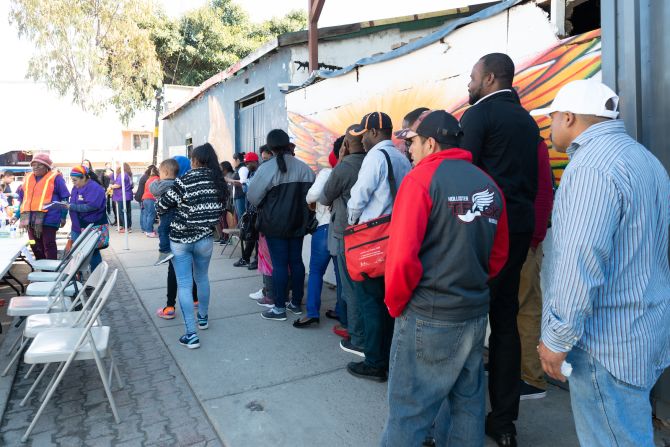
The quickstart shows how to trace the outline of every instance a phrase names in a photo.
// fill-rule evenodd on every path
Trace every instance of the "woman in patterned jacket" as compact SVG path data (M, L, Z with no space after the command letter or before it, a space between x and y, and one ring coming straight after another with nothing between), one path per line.
M187 332L178 340L180 344L191 349L197 348L201 345L196 330L196 323L198 328L203 330L208 328L208 310L210 291L208 270L213 248L213 232L223 210L223 205L227 198L227 190L215 151L209 142L193 150L191 157L191 170L176 180L173 186L161 196L157 204L157 208L161 214L171 208L176 208L176 213L170 227L170 241L178 287L178 298ZM199 303L197 317L197 323L194 314L192 290L193 279L197 286Z

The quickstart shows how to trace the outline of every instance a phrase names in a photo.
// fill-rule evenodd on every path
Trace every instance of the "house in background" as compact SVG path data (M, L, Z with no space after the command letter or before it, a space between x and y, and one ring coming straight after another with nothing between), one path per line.
M209 142L215 147L220 159L231 159L234 152L258 151L268 131L274 128L288 129L285 93L303 84L309 76L308 63L307 30L279 35L242 60L206 81L181 103L162 116L164 123L163 157L189 153L188 148ZM323 28L319 29L319 67L323 70L334 71L374 54L387 52L423 37L453 21L470 15L491 5L491 3L424 14Z

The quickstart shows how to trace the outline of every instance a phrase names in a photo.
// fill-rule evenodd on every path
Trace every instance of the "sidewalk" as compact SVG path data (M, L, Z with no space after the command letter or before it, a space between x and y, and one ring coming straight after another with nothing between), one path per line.
M200 331L201 349L189 350L176 343L184 328L181 317L168 321L155 317L155 310L165 304L167 266L154 267L157 240L145 238L138 230L129 235L129 250L124 249L124 236L112 231L110 249L104 251L104 257L111 267L120 269L116 295L107 308L103 322L113 327L113 351L126 386L120 391L116 385L113 390L122 421L115 425L94 364L75 365L57 392L31 438L32 445L102 446L106 445L213 446L377 446L387 411L386 386L352 377L345 370L346 363L359 359L339 349L339 338L331 332L332 322L324 317L319 328L296 329L291 326L292 318L282 323L260 319L261 308L247 296L259 288L261 280L257 272L231 266L238 257L228 258L230 247L222 257L219 245L215 246L210 272L212 290L209 330ZM519 446L578 446L571 413L568 392L551 386L546 399L522 402L517 427ZM23 379L22 374L28 369L21 366L13 382L11 377L0 379L0 392L8 380L11 391L0 429L0 445L16 446L38 405L35 399L23 408L17 405L35 378ZM324 286L322 312L334 305L335 295L333 289ZM0 368L7 362L6 343L0 347ZM13 340L17 333L13 328L7 339ZM496 445L487 439L486 447Z
M169 353L136 296L132 285L111 249L102 252L111 269L120 268L116 289L102 316L103 323L112 326L112 350L125 386L122 390L114 380L112 390L121 420L120 425L115 423L94 362L75 362L68 371L26 445L40 446L166 446L218 446L222 445L190 387ZM0 430L0 446L21 446L20 439L39 407L38 399L48 380L39 387L31 401L21 408L19 403L33 382L39 370L25 380L23 376L28 369L23 363L14 378L13 371L0 380L0 399L8 399ZM0 348L0 370L4 369L10 357L5 355L10 344L24 327L17 329L12 326ZM0 293L8 301L13 295L2 289ZM10 388L9 396L2 392ZM0 404L0 412L4 404L4 400Z
M239 254L228 259L230 247L222 257L220 248L216 245L209 273L212 289L209 330L200 332L201 349L187 350L176 342L184 330L181 318L166 322L153 316L156 309L165 304L167 266L152 267L156 258L155 241L135 232L129 235L131 250L123 250L124 242L121 235L112 236L114 250L163 340L195 393L221 440L229 447L246 446L377 446L387 411L386 386L352 377L346 371L346 364L359 358L340 350L338 337L331 332L333 322L323 317L319 328L295 329L291 324L293 317L284 322L265 321L259 316L263 309L247 296L260 288L261 280L257 272L231 266ZM551 386L547 399L522 402L518 428L520 446L577 446L567 392ZM324 286L322 312L335 304L335 292ZM496 445L487 439L487 446Z

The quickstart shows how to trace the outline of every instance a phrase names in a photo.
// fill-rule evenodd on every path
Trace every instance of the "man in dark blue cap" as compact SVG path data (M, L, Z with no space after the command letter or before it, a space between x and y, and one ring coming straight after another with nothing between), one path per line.
M396 149L392 142L392 121L387 114L380 112L372 112L365 116L358 127L349 131L352 136L361 136L363 146L367 153L358 175L358 179L351 190L351 196L347 203L349 225L366 222L391 212L393 205L393 198L389 181L389 163L393 170L396 191L411 167L407 158ZM384 303L384 277L366 279L360 282L354 282L354 292L360 308L364 326L364 347L349 346L343 341L340 346L346 351L365 355L365 361L348 363L347 369L354 376L382 382L386 380L388 367L390 347L393 329L393 322Z

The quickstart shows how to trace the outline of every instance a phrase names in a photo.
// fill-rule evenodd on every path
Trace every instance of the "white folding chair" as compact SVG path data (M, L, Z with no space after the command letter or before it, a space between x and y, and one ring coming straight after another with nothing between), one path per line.
M42 296L20 296L12 298L7 309L7 315L13 317L26 317L34 314L54 312L62 312L67 310L71 303L69 296L73 296L73 291L83 287L75 281L75 276L85 257L84 251L87 247L85 244L84 248L74 255L69 268L60 273L58 280L50 284L50 289ZM24 338L22 334L14 340L7 353L9 355L19 342ZM97 236L93 235L89 235L87 244L92 247L97 242ZM22 320L17 323L17 326L21 324ZM70 285L73 281L75 286Z
M57 312L49 313L50 308L44 313L38 313L27 316L22 334L21 343L17 351L6 367L0 375L4 377L8 372L10 368L19 358L25 346L39 333L45 330L62 327L73 327L80 323L81 320L88 310L92 302L99 296L103 283L106 278L108 271L108 264L103 261L94 271L89 277L83 287L65 312ZM80 303L83 308L79 311L73 311ZM33 370L32 366L24 377L27 378ZM90 297L86 298L87 291L91 291Z
M24 362L31 364L36 363L40 364L61 363L54 378L47 388L45 397L36 414L22 438L23 443L27 440L43 412L72 362L76 360L95 360L98 371L116 423L120 422L117 410L111 390L111 378L114 368L114 362L112 357L109 373L105 371L102 359L109 355L109 344L110 326L94 326L108 300L117 278L118 270L114 270L101 292L101 295L87 319L84 327L54 329L38 334L24 356ZM117 380L122 387L121 378L116 371ZM38 381L44 376L44 370L36 380Z
M30 260L29 263L34 270L46 272L58 272L63 269L69 260L80 247L86 238L92 231L93 224L90 224L83 229L76 241L74 241L70 250L66 252L61 260L49 260L45 259L39 260Z
M64 277L68 277L73 272L75 276L79 272L86 269L87 263L96 247L98 238L98 234L92 233L87 236L80 249L76 254L72 256L66 267L62 271L58 273L56 279L46 281L32 282L26 288L26 296L45 296L52 292L53 289L58 286L59 282L65 280ZM65 296L71 297L77 294L81 285L73 276L68 280L63 292Z

